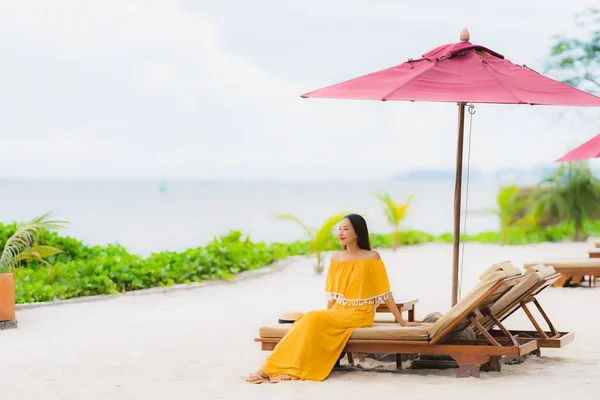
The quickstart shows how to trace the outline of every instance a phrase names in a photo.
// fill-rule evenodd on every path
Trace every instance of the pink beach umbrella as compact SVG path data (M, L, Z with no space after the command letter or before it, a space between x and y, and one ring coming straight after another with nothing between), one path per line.
M559 162L568 162L581 161L593 158L600 158L600 133L594 137L571 151L566 154L557 160Z
M411 59L401 64L303 94L301 97L310 98L359 99L357 100L454 102L458 104L458 130L454 205L452 306L457 303L458 295L461 192L465 110L467 103L527 104L532 105L577 106L600 106L600 98L547 77L525 66L516 65L499 53L482 46L471 44L468 30L464 29L461 33L459 43L442 45L424 54L421 58Z

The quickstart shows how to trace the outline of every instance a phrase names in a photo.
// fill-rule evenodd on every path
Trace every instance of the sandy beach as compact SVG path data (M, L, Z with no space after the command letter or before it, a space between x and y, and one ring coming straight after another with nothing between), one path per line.
M502 372L483 373L480 379L455 379L456 369L440 370L381 372L354 370L333 372L325 382L288 382L276 384L248 385L242 378L257 369L268 354L253 342L260 325L276 323L279 312L288 309L304 311L325 306L323 290L325 276L313 273L312 258L303 258L291 263L281 271L233 284L221 284L190 290L140 296L120 296L110 300L18 310L19 329L0 331L1 400L57 399L68 400L126 399L330 399L336 397L351 399L403 397L412 399L473 398L503 399L548 398L598 399L600 391L600 346L595 340L600 336L600 323L596 305L600 298L600 288L548 288L538 298L559 330L577 332L575 341L562 349L542 349L542 358L530 357L521 365L502 365ZM419 299L416 310L417 319L432 311L446 312L450 306L451 280L451 245L427 244L380 252L386 265L396 299ZM468 292L481 272L493 263L508 260L521 267L523 262L561 258L585 258L592 243L558 243L515 247L473 244L466 244L462 282L463 293ZM506 322L506 326L513 329L529 327L525 314L519 311ZM376 366L377 362L369 361L368 366Z

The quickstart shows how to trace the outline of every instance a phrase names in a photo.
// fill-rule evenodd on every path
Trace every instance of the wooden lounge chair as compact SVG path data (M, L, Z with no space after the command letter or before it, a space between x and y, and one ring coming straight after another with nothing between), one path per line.
M502 336L503 332L493 329L495 325L494 318L502 322L519 309L523 309L535 330L509 330L520 342L534 340L538 341L538 348L562 348L574 340L574 332L560 332L556 329L536 297L542 291L561 278L561 274L556 272L552 267L539 264L526 269L523 280L510 289L507 293L491 305L490 309L492 317L488 315L481 315L478 320L482 327L489 331L492 336ZM543 330L528 307L529 303L533 303L548 326L548 331ZM393 319L376 318L376 321L395 323ZM480 331L475 333L481 335Z
M519 342L534 340L538 343L538 348L561 348L570 343L574 340L574 332L560 332L556 329L536 297L542 291L560 279L561 275L551 267L540 264L531 267L524 273L524 279L490 307L491 315L501 322L505 320L519 309L523 310L532 324L535 330L518 330L510 329L511 334L513 334ZM502 332L491 330L495 324L494 318L485 315L479 322L493 336L502 336ZM548 326L548 331L543 330L528 307L532 302L535 306Z
M600 250L596 248L593 250L589 250L588 253L588 258L600 258Z
M538 350L537 342L533 340L519 342L494 316L494 323L504 336L492 336L478 321L482 315L490 315L490 307L511 289L525 278L518 269L508 262L494 265L483 274L475 288L435 323L429 325L414 327L402 327L396 324L377 323L372 327L355 329L343 352L354 353L438 354L451 356L458 364L457 377L479 377L481 368L485 363L485 368L489 370L500 371L499 359L503 356L523 356ZM289 325L270 326L259 328L259 337L254 340L260 343L262 351L271 351L289 329ZM482 339L470 340L457 339L456 335L470 326L482 333Z
M589 275L589 286L595 286L595 281L597 276L600 276L600 258L591 258L574 259L554 260L535 262L528 262L524 264L524 268L528 269L540 264L553 267L557 273L563 274L558 280L554 282L553 286L564 287L573 284L578 284L583 282L585 277Z

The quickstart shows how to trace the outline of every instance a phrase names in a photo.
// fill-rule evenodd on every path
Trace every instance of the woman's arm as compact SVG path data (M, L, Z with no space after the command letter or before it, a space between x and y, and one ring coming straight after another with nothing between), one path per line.
M418 326L419 324L415 322L409 322L404 320L401 313L398 309L395 302L393 295L390 293L386 299L385 302L386 306L387 306L394 316L397 322L402 326Z
M327 309L331 309L335 303L335 300L328 300L327 303Z

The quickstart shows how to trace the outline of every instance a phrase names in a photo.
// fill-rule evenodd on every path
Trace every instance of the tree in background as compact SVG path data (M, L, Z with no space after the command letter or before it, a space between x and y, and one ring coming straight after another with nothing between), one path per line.
M380 194L376 194L377 198L382 202L385 215L388 222L393 228L393 248L395 252L399 244L399 225L407 216L407 209L413 197L412 193L408 198L407 201L401 204L397 204L391 197L389 194L382 193Z
M565 83L593 93L600 93L600 9L595 8L591 8L577 15L578 25L586 31L587 38L578 38L563 36L559 36L555 37L555 42L550 51L550 58L546 70L548 72L552 72Z
M294 222L300 226L306 232L311 250L315 253L316 257L315 272L321 275L324 269L323 262L323 252L326 251L333 238L333 229L342 219L347 213L335 213L330 216L318 229L314 230L310 228L298 218L290 214L284 214L278 215L278 219L286 220Z
M537 217L547 216L572 222L575 230L573 240L578 241L583 241L587 239L587 235L584 230L584 221L600 215L600 181L594 175L586 161L577 163L567 163L562 165L549 177L542 182L538 189L533 191L535 213Z
M504 246L509 231L514 228L519 228L524 229L536 227L536 220L534 216L529 214L531 206L531 201L521 197L519 187L516 185L501 187L497 196L497 209L484 208L485 211L495 215L500 219L501 235L500 243Z

